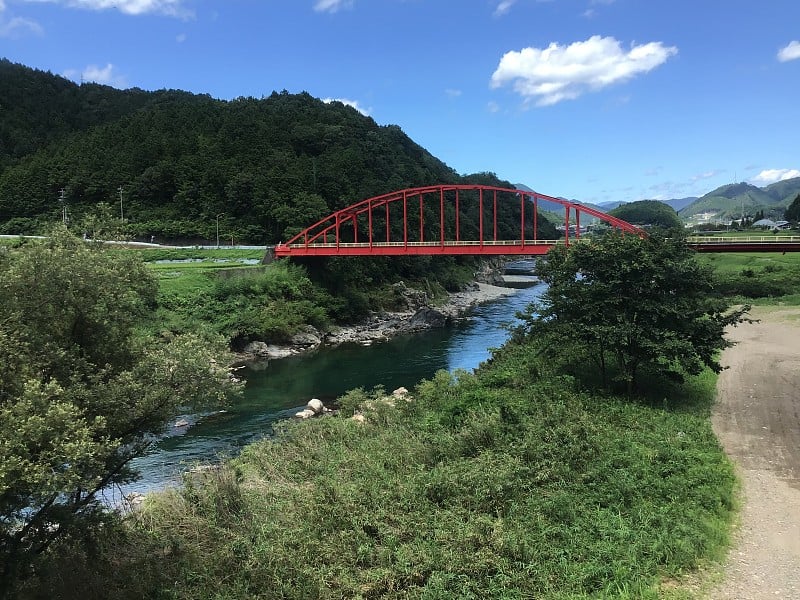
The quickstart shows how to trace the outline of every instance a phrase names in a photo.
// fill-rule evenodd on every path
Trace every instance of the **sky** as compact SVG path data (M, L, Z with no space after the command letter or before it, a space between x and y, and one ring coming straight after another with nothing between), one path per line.
M744 181L760 186L800 175L800 0L0 0L0 57L78 81L94 81L119 88L180 89L224 99L269 96L273 91L306 92L321 99L344 101L382 125L399 125L412 139L461 174L490 171L515 184L524 184L541 193L594 203L699 196L721 185Z

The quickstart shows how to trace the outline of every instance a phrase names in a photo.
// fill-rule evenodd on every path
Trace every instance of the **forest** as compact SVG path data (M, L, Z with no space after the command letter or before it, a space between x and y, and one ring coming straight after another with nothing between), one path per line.
M372 196L403 188L440 183L477 183L514 187L491 173L460 175L412 140L396 125L378 125L374 120L339 102L326 103L306 93L275 92L264 98L242 98L226 101L175 90L144 91L139 89L120 90L96 84L76 84L64 78L0 60L0 104L5 114L0 126L0 234L36 234L63 218L65 204L68 223L78 234L87 215L102 202L114 207L130 237L142 240L197 242L214 239L218 219L225 238L237 243L268 244L277 242L333 211ZM507 227L519 222L519 207L508 210ZM477 215L464 213L462 227L477 226Z

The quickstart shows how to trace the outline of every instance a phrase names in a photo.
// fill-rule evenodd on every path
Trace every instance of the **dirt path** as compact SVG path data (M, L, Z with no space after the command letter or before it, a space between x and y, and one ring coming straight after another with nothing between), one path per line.
M739 326L729 334L738 344L724 352L721 363L730 367L721 374L718 383L718 399L712 418L714 428L727 453L734 460L743 483L744 502L740 525L720 585L710 593L711 600L758 600L765 599L800 600L800 309L783 309L770 307L753 309L752 316L762 320L756 324Z

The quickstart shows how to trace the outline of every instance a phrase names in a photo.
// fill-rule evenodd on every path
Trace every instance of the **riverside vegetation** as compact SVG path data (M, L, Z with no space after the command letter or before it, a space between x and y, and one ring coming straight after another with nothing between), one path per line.
M341 399L342 416L285 425L274 438L251 446L241 456L203 474L188 476L184 487L153 496L128 519L104 510L95 493L105 484L135 476L125 468L182 405L222 402L238 388L223 367L231 357L219 343L288 337L303 324L355 320L369 310L396 302L390 283L408 279L436 296L468 280L475 265L456 259L331 260L253 269L253 277L218 279L194 265L154 265L156 251L101 250L62 233L52 240L0 251L0 532L1 596L28 598L269 598L410 597L681 598L680 576L724 551L734 506L734 475L711 430L707 415L715 387L712 369L693 375L697 361L683 365L684 382L662 377L662 352L640 354L648 383L624 367L627 355L609 356L605 379L589 367L604 323L595 321L594 339L571 340L564 353L548 357L532 336L534 320L475 374L440 374L414 388L412 402L381 403L382 391L354 390ZM381 192L437 182L513 186L488 172L460 176L393 126L380 126L348 107L286 92L226 102L178 91L117 90L93 84L78 85L61 78L0 60L0 103L10 111L0 126L0 228L5 233L40 233L61 216L58 191L63 189L73 233L103 239L111 215L124 214L121 233L140 237L212 239L218 223L224 237L264 244L286 239L300 224ZM718 259L716 290L742 297L786 297L796 265L746 257L738 264ZM475 198L463 197L461 223L464 234L479 227ZM716 309L700 361L707 365L719 343ZM519 206L513 203L499 233L518 231ZM358 407L367 414L363 426L345 416ZM613 305L595 314L617 317ZM645 256L636 267L659 266Z
M614 369L603 389L574 346L557 361L543 355L524 329L475 374L443 372L413 389L411 401L383 402L383 390L353 390L340 399L340 416L305 422L285 422L275 437L250 446L239 457L205 473L188 475L183 487L149 497L141 510L123 519L107 514L103 526L67 529L38 555L13 590L20 597L220 598L449 597L641 598L688 597L674 581L725 551L734 508L735 475L712 432L708 418L715 382L712 370L686 376L683 383L659 376L659 359L646 361L651 376L641 395L621 396L614 391L626 375ZM664 265L656 259L637 262L640 274ZM668 254L677 264L696 269L694 257ZM366 416L363 424L346 417L358 408Z

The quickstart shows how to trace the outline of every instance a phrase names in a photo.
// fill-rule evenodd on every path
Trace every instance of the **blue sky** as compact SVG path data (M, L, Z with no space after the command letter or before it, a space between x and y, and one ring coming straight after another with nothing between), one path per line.
M0 57L74 79L147 89L177 88L224 99L267 96L274 90L305 91L319 98L346 100L381 124L397 124L416 141L460 173L492 171L514 183L523 183L542 193L590 202L698 196L722 184L745 180L760 186L800 174L800 0L0 0Z

